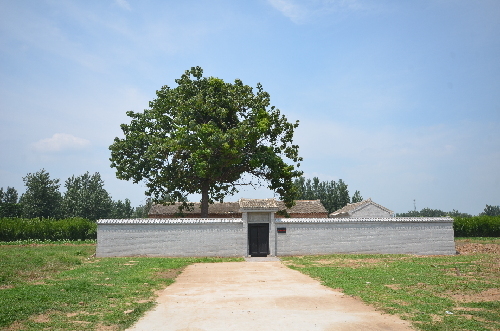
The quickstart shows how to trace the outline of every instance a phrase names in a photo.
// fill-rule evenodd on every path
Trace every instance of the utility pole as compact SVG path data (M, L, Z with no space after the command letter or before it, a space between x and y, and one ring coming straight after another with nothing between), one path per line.
M416 203L414 198L413 202L414 200L414 211L416 211Z

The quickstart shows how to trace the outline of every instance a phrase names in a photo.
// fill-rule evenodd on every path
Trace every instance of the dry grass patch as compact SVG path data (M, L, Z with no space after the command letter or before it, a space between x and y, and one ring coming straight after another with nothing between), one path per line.
M174 279L179 275L181 274L184 269L184 267L182 268L170 269L156 272L155 275L157 278L162 279Z
M455 301L462 302L479 302L500 301L500 288L491 288L477 293L467 293L469 294L461 293L451 293L445 294L450 297Z

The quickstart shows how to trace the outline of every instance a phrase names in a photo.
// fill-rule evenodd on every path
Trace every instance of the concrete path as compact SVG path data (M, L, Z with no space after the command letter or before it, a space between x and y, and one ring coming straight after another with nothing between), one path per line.
M133 326L129 331L176 330L180 331L219 330L284 330L288 331L325 330L412 330L408 323L392 315L382 314L358 300L323 286L318 281L286 267L280 262L230 262L226 263L207 263L190 265L177 277L176 282L160 292L157 306Z

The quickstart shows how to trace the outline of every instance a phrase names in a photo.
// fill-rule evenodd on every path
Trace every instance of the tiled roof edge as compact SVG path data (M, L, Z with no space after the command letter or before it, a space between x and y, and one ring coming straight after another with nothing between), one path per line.
M390 223L399 222L401 223L406 222L418 223L421 222L453 222L453 218L449 217L392 217L388 218L276 218L275 221L277 223L353 223L376 222L392 222Z
M361 205L355 207L351 212L354 212L360 210L364 208L370 204L372 204L387 212L391 214L395 214L393 213L395 212L381 205L370 200L368 203Z
M199 224L222 223L240 223L244 221L240 218L143 218L141 219L101 219L97 221L97 224Z

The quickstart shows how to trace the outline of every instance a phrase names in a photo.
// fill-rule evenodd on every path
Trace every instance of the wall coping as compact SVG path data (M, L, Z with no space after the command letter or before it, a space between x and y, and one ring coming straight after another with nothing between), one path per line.
M225 223L241 223L244 221L240 218L138 218L136 219L100 219L95 223L100 224L202 224Z
M275 218L276 223L340 223L355 223L378 222L403 223L411 222L412 223L425 223L442 222L444 223L453 222L453 218L449 217L388 217L386 218Z
M387 218L275 218L275 223L285 224L290 223L359 223L376 222L399 223L432 223L436 222L449 223L453 223L453 218L449 217L391 217ZM139 219L99 219L96 224L203 224L226 223L243 223L243 218L143 218Z

